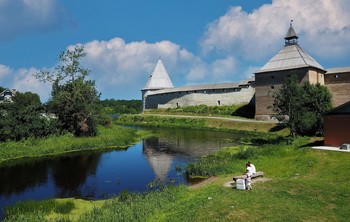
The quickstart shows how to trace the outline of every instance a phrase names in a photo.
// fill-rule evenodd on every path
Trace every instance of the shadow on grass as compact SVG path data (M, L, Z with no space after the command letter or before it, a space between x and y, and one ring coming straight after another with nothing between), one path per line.
M300 148L310 147L317 146L322 146L324 145L324 141L323 139L321 140L317 140L304 145L297 147Z
M271 132L277 132L282 130L286 128L286 127L281 125L277 125L275 126L268 131Z
M278 144L282 142L291 143L293 140L293 138L289 137L277 136L279 137L269 138L262 138L252 139L251 141L254 145L258 145L273 144Z

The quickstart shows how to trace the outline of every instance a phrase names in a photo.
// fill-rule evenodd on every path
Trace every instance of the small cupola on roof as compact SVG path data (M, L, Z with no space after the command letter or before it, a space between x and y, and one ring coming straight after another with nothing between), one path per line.
M157 64L154 69L151 73L147 82L143 90L154 90L159 89L172 88L174 87L172 82L160 58L158 60Z
M298 36L297 36L295 31L292 25L293 20L291 20L290 26L284 39L285 39L285 43L286 47L288 45L298 44Z

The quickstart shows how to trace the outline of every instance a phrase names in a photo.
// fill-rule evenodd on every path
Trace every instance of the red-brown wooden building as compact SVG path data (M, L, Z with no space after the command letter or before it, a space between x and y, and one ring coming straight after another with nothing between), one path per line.
M343 144L350 144L350 101L348 102L335 108L329 112L324 115L324 145L328 146L332 146L339 147Z

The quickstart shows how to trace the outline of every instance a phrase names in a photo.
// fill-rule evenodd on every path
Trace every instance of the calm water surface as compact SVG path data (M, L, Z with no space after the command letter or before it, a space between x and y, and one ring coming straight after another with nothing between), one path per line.
M156 137L145 139L125 150L117 150L111 151L82 153L68 156L28 161L0 168L0 219L3 218L3 208L19 201L30 200L38 200L52 198L72 197L95 200L109 198L124 190L135 192L142 192L148 189L148 184L156 179L177 184L189 184L182 172L175 169L177 165L183 168L187 163L197 158L219 150L223 147L235 144L242 135L222 132L170 129L153 130L157 133Z

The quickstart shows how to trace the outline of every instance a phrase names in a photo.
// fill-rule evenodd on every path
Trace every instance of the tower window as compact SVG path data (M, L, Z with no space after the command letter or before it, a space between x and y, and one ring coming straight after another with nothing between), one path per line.
M274 89L274 86L269 87L272 89Z

